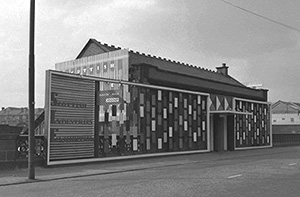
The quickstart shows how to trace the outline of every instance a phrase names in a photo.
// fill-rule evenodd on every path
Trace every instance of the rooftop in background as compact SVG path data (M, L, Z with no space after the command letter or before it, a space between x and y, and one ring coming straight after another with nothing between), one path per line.
M29 112L28 108L24 107L19 108L15 107L6 107L8 108L2 107L2 108L0 112L0 124L6 124L10 126L15 126L26 127L28 124L28 114ZM35 118L36 118L45 110L42 108L36 108L35 111Z
M288 113L299 113L300 111L300 103L294 102L288 102L279 100L279 101L276 102L272 104L272 112L273 114Z

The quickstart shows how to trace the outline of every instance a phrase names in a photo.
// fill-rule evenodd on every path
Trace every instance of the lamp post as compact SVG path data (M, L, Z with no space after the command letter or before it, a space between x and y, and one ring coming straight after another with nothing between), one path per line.
M34 34L35 4L35 0L31 0L30 3L30 22L29 53L29 84L28 82L29 88L29 95L28 99L29 109L29 119L28 140L29 145L28 158L28 179L32 179L31 180L35 179L35 168L34 164L35 148L34 126L34 104L35 106L34 99L34 80L35 76L34 71Z

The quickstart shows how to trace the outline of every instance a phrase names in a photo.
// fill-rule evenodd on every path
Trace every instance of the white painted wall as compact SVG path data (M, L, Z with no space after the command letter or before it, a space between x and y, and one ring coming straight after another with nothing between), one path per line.
M300 123L300 115L297 114L299 113L294 114L287 113L283 114L272 114L272 125L287 125L285 124L292 125L299 125Z

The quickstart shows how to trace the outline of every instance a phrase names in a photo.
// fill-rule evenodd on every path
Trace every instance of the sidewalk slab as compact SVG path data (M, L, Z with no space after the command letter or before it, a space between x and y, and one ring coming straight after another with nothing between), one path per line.
M300 147L296 146L291 147L280 147L264 149L258 149L248 150L219 152L201 153L189 155L172 156L164 157L136 159L110 162L103 162L83 164L69 166L69 165L54 167L45 168L41 167L36 167L35 170L36 180L28 180L28 176L27 169L21 169L2 171L0 169L0 186L6 186L18 184L25 184L37 182L49 181L63 179L75 178L89 176L109 174L150 169L157 168L180 165L185 165L190 164L232 159L246 157L270 154L275 154L294 151L300 151Z

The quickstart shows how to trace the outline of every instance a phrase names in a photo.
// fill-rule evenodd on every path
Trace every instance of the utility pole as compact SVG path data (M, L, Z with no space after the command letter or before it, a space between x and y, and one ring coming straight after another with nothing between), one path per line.
M34 32L35 12L35 0L31 0L30 3L30 27L29 48L29 84L28 82L29 88L29 119L28 140L29 145L28 158L28 179L32 180L35 179L35 166L34 162L35 154L35 149L34 122L34 109L35 111L34 86L35 82L34 81L35 77L34 68Z

